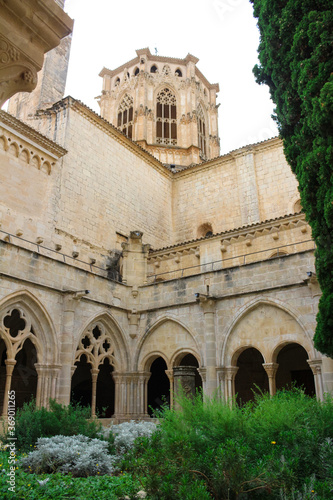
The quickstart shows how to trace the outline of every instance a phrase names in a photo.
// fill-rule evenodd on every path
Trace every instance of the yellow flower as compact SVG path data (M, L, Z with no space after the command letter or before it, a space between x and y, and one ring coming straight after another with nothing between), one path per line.
M276 442L275 441L271 441L271 444L276 444Z

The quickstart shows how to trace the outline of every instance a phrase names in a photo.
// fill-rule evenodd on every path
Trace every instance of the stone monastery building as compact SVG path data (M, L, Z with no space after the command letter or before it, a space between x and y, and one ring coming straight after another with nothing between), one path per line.
M8 63L0 65L0 87L2 102L11 96L8 113L0 110L0 411L6 414L8 389L15 389L18 407L34 395L38 404L47 406L50 397L66 405L72 400L92 405L92 413L119 420L148 417L165 400L173 406L180 382L186 392L201 386L205 394L247 401L253 397L254 384L271 393L295 383L319 398L333 390L333 361L316 352L312 342L320 293L314 269L314 244L299 201L297 182L285 159L281 142L278 137L219 156L218 111L216 101L219 85L210 83L197 67L198 59L191 54L179 59L152 55L148 49L136 50L136 56L117 69L102 69L103 88L99 98L100 116L72 96L63 98L70 42L71 21L61 8L63 0L25 0L26 16L15 14L15 0L10 9L0 1L0 35ZM30 33L34 30L50 43L34 47ZM29 40L22 50L14 30ZM45 7L48 16L31 16L30 6L35 13ZM44 51L47 55L36 86L36 72L42 67Z

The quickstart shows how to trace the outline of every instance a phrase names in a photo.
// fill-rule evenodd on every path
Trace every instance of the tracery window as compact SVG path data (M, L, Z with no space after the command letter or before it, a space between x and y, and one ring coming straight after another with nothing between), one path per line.
M2 314L0 325L0 347L1 357L0 364L2 365L0 370L2 374L0 388L1 399L0 404L0 408L5 415L7 411L9 390L16 390L16 406L20 407L32 397L36 397L37 387L37 372L35 366L37 362L37 352L42 350L34 331L31 321L21 309L14 307L7 310Z
M199 105L197 112L197 116L198 138L198 144L200 152L200 155L204 158L208 157L207 156L207 144L205 120L203 111L201 105Z
M165 88L159 92L157 96L156 113L156 142L159 144L164 144L177 145L177 113L176 98L173 92L169 88Z
M117 127L128 137L132 140L133 118L133 99L130 95L126 94L120 104L118 110Z
M82 398L83 402L90 404L92 411L92 416L96 415L96 411L106 406L113 406L114 402L114 384L111 373L115 364L114 351L114 347L111 340L102 324L95 324L85 331L80 340L76 351L75 360L76 369L73 375L72 382L72 399L77 402ZM113 407L111 412L113 414Z

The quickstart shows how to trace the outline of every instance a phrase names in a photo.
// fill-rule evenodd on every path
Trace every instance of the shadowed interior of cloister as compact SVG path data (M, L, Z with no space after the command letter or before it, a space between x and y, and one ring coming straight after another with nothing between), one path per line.
M267 392L269 389L268 378L263 366L264 358L258 350L254 348L248 348L239 355L237 362L238 370L235 379L235 391L238 404L243 404L253 399L255 393L262 392Z
M168 373L166 361L161 357L157 357L152 363L150 369L151 375L148 382L148 414L151 416L165 404L168 408L173 403L171 394L170 393L170 386L172 386L174 378L172 371ZM193 354L188 353L183 355L175 364L176 367L189 367L200 368L196 358ZM201 377L197 369L194 372L195 374L193 391L202 390L202 382ZM176 388L172 387L174 394ZM170 378L172 382L170 384Z
M276 389L291 388L292 386L301 387L308 396L315 396L315 386L313 373L307 361L309 358L308 354L304 348L300 345L295 343L291 343L282 348L277 357L277 363L279 366L276 375Z
M296 343L289 343L280 350L276 358L276 363L266 363L260 351L252 347L246 349L238 356L237 363L238 370L235 376L235 391L237 403L241 405L254 399L256 393L261 393L270 392L274 394L275 390L286 389L290 389L296 387L302 388L307 395L311 396L315 396L315 386L313 373L307 361L309 358L308 354L302 346Z

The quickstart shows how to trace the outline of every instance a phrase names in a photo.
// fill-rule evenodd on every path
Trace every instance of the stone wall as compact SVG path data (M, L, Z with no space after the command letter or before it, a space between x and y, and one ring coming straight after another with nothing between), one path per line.
M209 223L212 227L214 234L282 216L294 212L294 205L299 198L296 179L284 157L281 140L273 139L263 143L238 150L215 160L176 173L174 179L173 213L174 217L174 243L187 241L198 237L198 230L202 224Z

